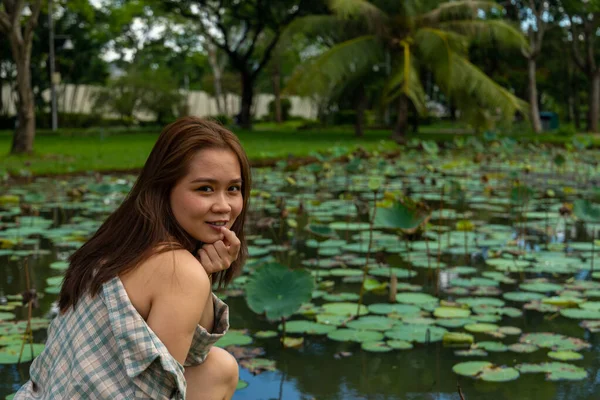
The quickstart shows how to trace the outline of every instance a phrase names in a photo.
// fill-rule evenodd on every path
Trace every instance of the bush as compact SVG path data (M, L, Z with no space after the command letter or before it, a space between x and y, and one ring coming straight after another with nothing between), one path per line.
M224 126L231 125L233 121L232 118L227 115L223 114L216 114L218 115L204 117L207 119L210 119L215 121L219 123Z
M566 137L570 137L574 136L577 132L576 128L572 125L570 124L566 124L561 126L553 132L559 136Z
M331 114L331 123L334 125L351 125L355 124L356 120L356 112L353 110L341 110Z
M287 121L289 117L290 111L292 106L290 100L286 98L281 98L281 111L282 121ZM269 112L268 116L270 121L276 121L275 114L275 101L274 99L269 102L268 107Z
M61 128L83 128L100 127L123 126L123 121L120 119L112 119L104 118L98 114L65 113L58 113L58 126ZM52 125L52 118L50 113L36 113L36 127L40 129L51 129Z
M16 116L0 115L0 130L13 130L15 127L17 118Z

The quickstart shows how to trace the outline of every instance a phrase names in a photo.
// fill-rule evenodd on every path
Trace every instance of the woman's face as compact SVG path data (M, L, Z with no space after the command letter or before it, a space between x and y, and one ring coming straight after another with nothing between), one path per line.
M224 149L205 149L197 152L193 157L188 167L188 173L175 184L170 195L170 205L175 218L179 225L193 238L204 243L213 243L222 238L218 225L224 225L230 229L242 210L243 204L241 167L236 155L233 151Z

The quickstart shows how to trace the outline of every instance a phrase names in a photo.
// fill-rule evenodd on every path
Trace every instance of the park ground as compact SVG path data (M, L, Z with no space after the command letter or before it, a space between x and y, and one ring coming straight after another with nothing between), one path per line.
M62 174L83 173L93 171L134 171L142 167L159 133L160 127L107 129L100 128L80 129L62 129L55 132L44 130L38 130L35 141L34 153L30 155L16 156L9 155L12 138L12 131L0 131L0 174L9 174L16 177ZM272 160L290 157L306 157L315 152L331 150L336 147L343 147L349 150L359 147L369 150L389 151L397 148L397 144L391 139L391 132L387 129L366 129L363 138L355 138L352 126L345 126L298 130L297 123L291 122L280 125L269 123L256 124L252 131L233 129L240 139L251 161L255 165L267 163ZM445 123L440 123L420 127L418 133L409 134L408 139L434 140L438 142L452 141L458 135L465 136L473 134L457 126ZM518 140L552 144L562 146L573 141L571 136L554 133L533 134L524 130L514 129L509 135ZM600 135L593 135L593 147L600 147Z

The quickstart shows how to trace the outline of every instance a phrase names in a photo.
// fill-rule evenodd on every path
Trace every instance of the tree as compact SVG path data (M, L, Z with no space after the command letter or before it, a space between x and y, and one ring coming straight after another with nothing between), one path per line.
M598 61L598 56L599 52L596 44L597 34L600 27L600 0L590 0L586 1L576 0L557 0L559 7L557 8L560 19L568 21L567 29L568 35L568 39L571 44L573 60L577 66L589 78L588 115L587 128L588 132L599 132L598 125L600 114L600 64Z
M504 88L497 84L467 59L470 39L477 37L479 41L494 40L501 44L519 48L526 44L521 32L500 19L502 8L496 3L485 1L461 1L445 2L433 0L425 2L411 1L397 2L393 1L333 0L329 3L333 12L345 18L364 19L368 28L360 35L335 46L301 67L299 73L318 90L323 90L343 84L351 77L367 73L376 65L384 65L386 54L390 54L392 70L383 93L383 102L397 101L398 117L393 135L396 140L403 141L408 127L409 101L421 115L426 112L425 94L419 74L421 68L431 72L437 85L460 110L462 115L469 115L471 110L477 110L480 114L470 116L480 118L482 109L487 115L494 116L498 113L505 121L511 121L516 111L526 113L527 105ZM306 17L305 22L311 25L310 17ZM319 24L325 23L321 18Z
M296 18L322 8L319 2L315 2L308 0L280 0L276 1L260 0L247 0L243 1L233 0L171 0L158 3L163 7L198 23L205 37L212 43L227 54L231 67L239 72L242 87L240 121L240 125L245 128L251 128L251 109L253 101L255 83L259 74L268 63L284 29ZM269 42L259 50L257 44L265 35L269 35Z
M31 51L34 32L37 25L41 7L41 0L36 0L32 2L27 2L29 6L29 17L24 15L25 4L24 0L2 0L0 4L0 32L9 38L13 60L16 66L17 74L17 88L18 98L17 111L18 125L14 133L11 154L32 152L35 134L35 120L34 97L31 82Z
M541 52L544 35L548 25L549 7L548 1L538 0L517 0L506 6L516 8L522 22L527 24L526 30L528 41L528 46L523 48L522 52L528 63L528 92L530 108L530 119L534 132L538 133L542 131L541 121L539 114L539 100L536 75L537 71L536 62Z

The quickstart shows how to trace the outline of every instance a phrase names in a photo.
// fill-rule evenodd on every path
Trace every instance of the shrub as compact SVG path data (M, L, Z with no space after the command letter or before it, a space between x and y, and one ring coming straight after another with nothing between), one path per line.
M290 100L286 98L281 98L281 111L282 121L284 121L288 120L290 112L292 106ZM275 121L276 120L275 115L275 101L273 98L268 104L268 108L269 112L268 116L271 121Z
M224 126L231 125L233 121L232 122L232 118L227 115L223 114L219 114L212 116L208 116L205 118L213 120L220 123L220 124Z

